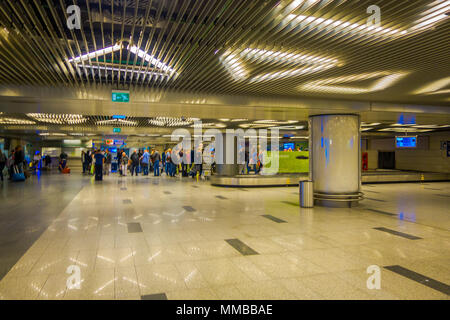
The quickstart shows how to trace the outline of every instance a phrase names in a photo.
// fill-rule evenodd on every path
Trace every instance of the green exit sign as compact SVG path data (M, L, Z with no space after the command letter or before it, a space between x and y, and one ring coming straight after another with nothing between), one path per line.
M116 133L120 133L121 132L121 128L113 128L113 132Z
M112 102L129 102L129 92L127 91L112 91Z

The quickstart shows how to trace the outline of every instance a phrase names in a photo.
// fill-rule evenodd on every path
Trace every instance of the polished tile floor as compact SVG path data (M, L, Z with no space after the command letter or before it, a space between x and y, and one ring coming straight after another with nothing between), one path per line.
M73 174L65 177L50 175L41 178L49 188L36 187L41 182L34 177L23 185L15 184L3 185L2 209L7 201L9 210L0 214L2 225L9 215L20 214L21 222L32 228L28 219L40 221L44 211L48 226L21 255L0 282L0 299L272 299L449 299L450 269L450 183L364 185L363 190L368 198L357 207L349 209L316 207L312 209L298 208L298 190L293 188L233 189L213 187L206 183L186 179L159 177L118 177L113 175L96 184L90 177ZM381 289L367 289L367 268L373 265L380 266ZM67 287L67 268L72 265L78 266L80 271L80 289ZM46 211L39 207L40 199L49 189L53 188L51 209ZM33 191L37 210L20 203L29 201L23 196L25 190ZM2 237L14 237L14 231L5 229Z

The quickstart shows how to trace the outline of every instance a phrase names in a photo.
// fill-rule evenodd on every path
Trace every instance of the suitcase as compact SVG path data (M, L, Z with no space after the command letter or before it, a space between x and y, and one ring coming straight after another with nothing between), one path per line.
M13 173L12 180L16 182L25 181L25 177L24 173L20 173L16 165L15 167L14 165L13 169Z
M70 174L70 168L67 167L63 169L62 172L64 174Z

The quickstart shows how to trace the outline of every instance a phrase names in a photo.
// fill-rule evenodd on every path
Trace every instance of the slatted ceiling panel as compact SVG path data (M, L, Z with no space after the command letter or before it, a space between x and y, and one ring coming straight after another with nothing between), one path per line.
M135 89L148 87L189 92L297 96L379 101L446 104L445 95L413 95L419 86L441 79L449 74L450 25L447 19L440 21L431 29L419 33L409 32L404 35L385 36L377 32L354 32L355 26L366 24L368 7L373 4L373 0L345 1L323 0L316 1L264 0L131 0L127 1L107 0L47 0L31 1L0 1L0 84L20 84L83 87L111 85ZM351 95L327 90L307 91L301 89L305 83L317 80L384 71L409 72L407 76L384 90ZM381 28L404 31L417 24L423 16L450 6L449 0L399 0L395 1L381 0L375 3L381 7ZM247 48L261 49L289 54L306 54L337 59L340 63L313 73L306 72L280 79L280 74L306 67L304 62L291 60L281 63L260 58L244 59L239 55ZM236 81L221 61L225 53L236 54L247 71L246 79ZM173 68L177 72L161 76L161 69L128 50L128 44L135 45L149 55ZM75 3L81 7L82 25L80 30L69 30L66 25L67 16L66 7ZM115 45L119 42L123 44L119 51L71 64L68 59ZM325 22L331 20L349 24L346 28L325 28ZM307 20L298 20L299 16L311 17ZM259 81L250 81L258 75Z

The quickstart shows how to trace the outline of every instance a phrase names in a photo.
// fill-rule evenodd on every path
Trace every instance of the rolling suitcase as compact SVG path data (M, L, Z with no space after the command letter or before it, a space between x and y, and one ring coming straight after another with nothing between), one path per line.
M13 168L13 173L12 180L16 182L25 181L25 177L24 173L20 173L18 168L19 167L15 166Z

